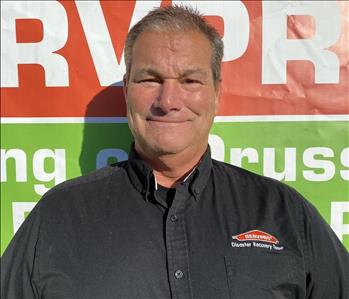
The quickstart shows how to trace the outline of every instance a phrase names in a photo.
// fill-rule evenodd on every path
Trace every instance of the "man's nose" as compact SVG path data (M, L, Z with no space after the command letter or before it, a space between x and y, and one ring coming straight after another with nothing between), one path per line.
M182 109L183 105L183 103L181 99L181 91L180 84L177 80L173 79L167 79L169 80L164 80L164 81L161 85L159 94L154 106L159 109L160 109L165 113L167 113L171 111L176 110L178 111Z

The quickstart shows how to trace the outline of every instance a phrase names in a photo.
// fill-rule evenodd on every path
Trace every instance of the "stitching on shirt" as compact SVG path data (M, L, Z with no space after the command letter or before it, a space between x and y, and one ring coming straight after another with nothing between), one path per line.
M173 296L173 298L177 298L178 296L177 297L176 287L173 288L172 285L174 285L173 278L171 275L171 273L168 273L170 281L170 291ZM168 250L167 251L171 254L173 254L174 251L172 246L171 242L167 242L167 232L166 235L166 246ZM171 269L175 269L175 267L174 262L172 257L171 259ZM167 252L167 263L168 261L168 254Z
M38 276L38 283L37 283L35 288L33 288L34 292L38 299L39 297L39 291L38 289L41 283L40 265L40 261L39 257L40 253L40 239L42 223L42 217L40 217L40 220L38 230L37 239L35 243L34 258L31 275L30 274L31 283L32 285L35 281L34 276L35 269L37 270ZM38 207L38 213L40 210L41 206ZM37 264L36 268L35 266L35 264Z
M306 238L306 236L304 228L305 218L303 202L301 202L302 204L302 206L298 205L300 212L298 217L300 218L298 220L300 224L300 230L302 243L304 250L304 257L305 267L305 271L309 270L309 249L307 245ZM297 196L298 202L301 201L301 198ZM298 194L298 192L295 193Z
M306 238L305 229L304 231L305 220L304 207L304 203L305 199L297 191L290 187L286 188L286 189L290 195L292 201L296 203L296 207L297 211L296 215L297 219L297 225L299 230L302 243L303 251L303 255L302 255L304 262L305 267L305 271L306 273L309 268L309 249L307 245Z
M113 171L110 176L109 175L108 181L105 185L103 189L103 193L107 195L106 196L107 200L110 200L111 198L111 194L110 194L113 189L112 186L113 180L117 172ZM119 167L118 169L120 169Z
M190 273L189 256L189 252L187 236L185 225L185 213L183 213L183 224L182 222L184 232L185 242L185 247L187 260L188 278L189 287L191 296L192 299L193 297L193 292L191 282Z

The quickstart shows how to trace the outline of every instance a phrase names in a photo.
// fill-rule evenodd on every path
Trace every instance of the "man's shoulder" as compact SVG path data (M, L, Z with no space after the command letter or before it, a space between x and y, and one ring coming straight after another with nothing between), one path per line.
M304 199L294 188L282 182L272 178L258 174L234 165L219 161L213 159L213 166L218 175L223 178L224 176L231 183L236 185L233 187L240 189L245 191L243 192L250 192L262 194L275 195L279 194L281 196L272 196L272 198L276 198L281 197L283 198L288 197L300 199L303 201ZM268 197L270 201L270 197L268 196Z
M57 193L61 193L78 191L82 189L86 190L103 188L104 185L108 184L112 177L116 177L121 174L127 162L124 161L95 170L87 174L76 177L65 181L57 185L48 191L43 197L49 197Z
M115 201L115 189L121 189L124 184L122 179L125 175L124 167L126 163L117 163L117 164L105 167L94 171L88 174L68 180L54 187L47 192L39 202L39 207L42 211L42 216L46 219L56 219L60 217L69 217L85 219L97 219L101 218L110 202Z
M229 176L232 176L239 181L248 183L251 182L260 183L282 185L286 185L275 179L261 175L243 168L224 162L219 161L212 159L213 163L213 167L221 174L223 175L225 174Z

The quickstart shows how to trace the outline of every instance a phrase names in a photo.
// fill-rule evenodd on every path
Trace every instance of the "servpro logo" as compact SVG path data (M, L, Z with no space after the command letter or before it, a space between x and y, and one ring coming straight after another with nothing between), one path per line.
M240 247L252 248L250 247L264 248L272 250L272 249L277 250L282 250L285 248L282 246L276 246L279 244L279 240L274 236L268 233L258 230L253 230L233 236L232 237L233 240L237 240L238 242L235 241L231 242L231 246L234 247Z
M239 241L261 241L273 244L277 244L279 243L278 239L271 235L265 232L258 230L253 230L231 237Z

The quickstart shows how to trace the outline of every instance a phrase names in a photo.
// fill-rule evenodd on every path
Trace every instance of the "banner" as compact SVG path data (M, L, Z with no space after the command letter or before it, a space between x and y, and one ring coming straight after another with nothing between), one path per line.
M284 182L294 187L314 204L349 251L349 42L348 38L349 2L343 1L16 1L1 1L1 254L5 249L13 235L35 204L47 190L63 181L97 169L113 162L127 159L132 137L127 125L125 102L121 82L126 69L123 61L125 40L129 28L154 7L184 3L198 8L223 37L225 51L222 67L222 94L220 110L210 134L209 141L214 158Z

